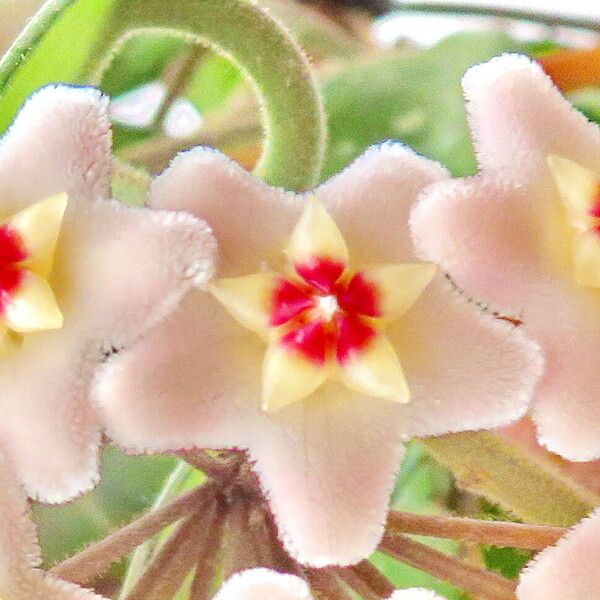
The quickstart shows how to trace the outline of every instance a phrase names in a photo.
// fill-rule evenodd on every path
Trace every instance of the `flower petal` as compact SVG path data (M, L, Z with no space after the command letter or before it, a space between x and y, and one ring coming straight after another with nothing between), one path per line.
M371 553L381 538L390 492L403 450L400 441L401 423L396 404L354 394L341 383L328 383L308 399L267 415L261 408L261 362L265 345L251 332L239 326L210 295L197 292L188 295L178 313L153 330L134 347L111 358L98 378L95 396L110 436L119 444L133 451L181 448L193 446L215 448L249 448L274 511L286 546L296 558L317 565L357 562Z
M209 223L219 243L220 264L219 269L222 277L235 277L262 271L266 262L274 269L282 264L284 256L282 250L286 245L296 223L302 207L300 198L269 186L217 151L203 148L197 148L179 155L165 172L156 179L150 190L149 205L155 208L186 211L199 217Z
M483 313L480 308L460 297L441 276L437 276L419 300L405 316L388 329L388 334L397 352L405 373L412 401L399 407L402 413L401 430L406 438L436 435L450 432L491 428L512 422L525 414L542 370L542 362L537 345L527 340L519 329Z
M482 176L475 178L435 184L426 190L412 212L410 223L416 251L420 258L440 265L442 270L449 273L458 286L479 299L484 299L500 309L506 315L521 316L530 303L548 283L549 260L544 249L544 212L535 210L521 190Z
M449 178L448 172L438 163L425 158L399 143L386 143L369 149L346 169L315 190L312 194L321 200L339 228L350 249L353 262L359 261L355 266L359 268L376 264L403 262L413 262L415 258L407 226L409 210L423 188L433 182Z
M576 247L574 253L574 274L576 283L583 287L600 288L600 232L595 230L584 234L576 240Z
M409 588L411 589L398 590L393 593L389 600L442 600L442 598L433 591L421 588Z
M63 329L26 335L20 349L0 360L0 395L3 418L0 428L0 439L4 439L22 481L33 497L50 502L59 502L89 490L97 481L97 457L99 438L97 417L89 404L89 388L95 368L104 360L106 354L137 337L171 310L190 285L192 277L206 276L212 265L215 244L206 227L190 216L126 208L116 203L104 201L78 205L66 215L56 254L52 285L65 318Z
M120 347L129 340L134 339L171 311L193 282L203 286L211 276L215 265L216 243L207 226L192 216L181 213L156 211L126 207L116 202L102 201L79 207L67 214L57 251L54 273L54 288L65 317L65 322L81 329L91 338L99 340L107 348Z
M282 340L271 344L266 353L263 365L263 409L268 412L274 412L288 405L305 399L324 383L327 377L327 371L323 361L315 361L297 352L297 344L286 343ZM318 353L322 344L324 332L321 324L317 322L304 327L300 333L304 344L312 345L316 343ZM297 331L287 335L296 335Z
M401 424L398 404L363 396L348 390L342 383L327 383L304 402L293 404L281 410L270 419L254 425L249 433L250 454L276 519L280 535L289 553L300 562L316 567L334 564L344 565L353 564L369 556L375 549L381 538L391 491L404 449L400 441Z
M27 258L22 265L44 278L48 277L52 266L55 248L57 243L68 201L68 195L63 193L51 197L31 205L10 218L7 224L11 231L15 231L23 245L23 249L27 254Z
M544 550L531 562L521 574L517 592L517 600L580 600L594 597L600 587L600 570L590 563L600 554L600 512L596 512L578 524L555 545Z
M35 527L30 514L30 509L12 466L3 451L0 454L0 597L27 600L101 600L100 596L72 584L55 579L38 570L41 563L40 551L37 543Z
M378 332L368 343L364 349L350 354L347 360L342 363L342 378L345 384L351 388L367 396L400 403L406 403L410 401L410 392L400 363L394 349L385 335Z
M213 296L203 291L190 291L172 315L151 330L133 346L109 358L97 377L94 396L110 436L120 445L134 452L157 451L196 446L214 448L247 446L245 431L253 426L246 422L248 412L262 414L262 366L266 345L256 334L240 326Z
M436 274L437 266L430 263L404 263L402 264L391 264L365 268L354 277L349 283L345 294L341 294L340 301L344 307L349 306L357 312L373 317L382 317L387 320L399 318L413 305ZM369 297L368 291L369 287L375 290L376 298L371 303L376 309L369 311L366 306L361 306L361 301ZM358 302L353 300L353 286L357 286L357 282L361 282L361 287L354 296Z
M93 366L102 360L103 355L98 346L87 347L77 332L67 326L59 330L26 335L20 347L0 360L0 407L3 417L0 426L0 438L14 464L20 480L32 497L48 502L59 502L89 490L97 481L99 433L97 419L89 404L87 394Z
M237 573L225 582L213 600L312 600L309 586L304 580L294 575L280 573L264 568L257 568Z
M246 276L216 280L210 286L210 291L238 322L261 335L265 335L271 323L271 309L278 282L277 275L269 273L261 273Z
M64 320L51 287L46 281L31 271L23 271L21 280L17 289L11 293L9 298L3 305L4 312L3 317L11 330L21 333L27 333L38 331L60 329L63 325Z
M287 254L290 261L296 268L302 277L306 278L302 271L305 266L317 261L324 261L338 265L342 268L336 271L337 276L331 281L326 281L325 292L331 291L329 289L342 274L344 267L348 264L349 256L346 244L336 224L318 199L313 197L309 199L293 232L287 248ZM313 280L309 278L306 282L314 284Z
M598 194L600 190L600 179L589 170L571 160L555 155L549 155L547 161L557 186L560 196L568 210L575 225L581 224L586 228L596 207Z
M59 85L46 87L35 93L26 103L0 144L0 194L3 216L7 217L37 201L45 199L56 194L67 193L71 200L89 200L110 196L110 173L112 164L110 123L107 115L108 99L95 89Z
M597 125L591 123L566 100L537 63L522 55L504 55L471 68L464 77L463 82L470 125L473 135L479 163L484 172L497 174L504 181L535 188L540 192L549 192L552 184L546 159L549 153L568 158L590 168L598 173L600 168L600 131Z

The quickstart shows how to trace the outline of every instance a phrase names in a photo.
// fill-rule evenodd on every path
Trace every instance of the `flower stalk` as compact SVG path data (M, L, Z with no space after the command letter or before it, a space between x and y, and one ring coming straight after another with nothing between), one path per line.
M380 550L403 563L407 564L424 571L442 580L447 581L471 593L477 597L489 600L515 600L515 583L494 573L465 563L461 561L403 535L394 535L386 534L380 545Z
M393 511L388 515L387 531L451 539L475 543L532 550L540 550L555 544L568 531L566 528L497 521L488 521L466 518L424 515Z
M147 514L76 555L55 566L51 571L55 576L80 584L85 585L90 583L98 576L106 572L110 565L131 553L136 548L173 523L181 519L189 518L193 514L205 510L214 497L215 485L208 483L181 496L163 508Z

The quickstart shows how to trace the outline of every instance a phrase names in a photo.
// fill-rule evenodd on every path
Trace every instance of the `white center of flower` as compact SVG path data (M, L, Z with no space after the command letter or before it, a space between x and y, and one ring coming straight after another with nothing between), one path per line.
M318 296L316 299L316 306L317 310L322 316L324 320L328 322L332 320L335 315L339 312L340 308L338 302L337 297L333 295L329 295L327 296Z

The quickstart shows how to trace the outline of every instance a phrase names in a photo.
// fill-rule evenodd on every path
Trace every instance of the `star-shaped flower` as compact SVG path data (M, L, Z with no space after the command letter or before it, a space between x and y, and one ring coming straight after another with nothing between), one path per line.
M525 340L519 330L486 314L456 294L440 272L415 260L408 231L408 213L416 196L427 184L448 177L444 169L399 145L389 144L368 151L345 171L307 195L296 195L269 187L217 152L199 149L181 155L151 188L150 203L155 207L187 210L205 219L212 227L220 247L220 273L210 292L194 291L185 298L180 310L136 346L110 359L98 381L96 399L113 440L132 451L163 450L191 447L248 449L288 551L298 560L315 566L356 563L373 551L381 538L390 494L406 440L413 437L494 426L514 420L524 413L541 367L537 347Z
M243 571L234 575L225 582L213 600L313 600L311 589L306 581L297 576L278 572L264 568L257 568ZM413 588L402 590L396 590L388 600L442 600L439 596L428 590L420 588Z
M547 548L535 557L520 575L517 596L518 600L590 600L597 597L600 587L600 511L596 511L589 517L583 520L562 538L555 546Z
M41 89L26 104L0 145L0 403L1 409L0 440L7 449L30 495L49 502L65 500L89 489L96 480L100 426L87 396L95 368L105 359L106 354L135 339L170 310L202 270L212 264L214 240L205 226L189 215L128 208L110 200L111 144L106 100L97 90L56 86Z
M531 410L541 444L571 460L585 461L600 457L600 382L596 357L600 352L600 225L598 205L600 186L600 129L575 110L559 92L539 65L522 55L505 55L471 69L463 79L469 116L481 171L478 177L433 186L413 213L412 227L419 256L440 264L459 286L482 301L490 303L502 313L522 319L525 332L541 346L546 358L546 370Z
M103 600L101 596L72 584L53 577L40 570L41 558L36 536L36 529L30 515L30 508L24 492L17 479L13 466L3 451L0 455L0 597L9 600Z

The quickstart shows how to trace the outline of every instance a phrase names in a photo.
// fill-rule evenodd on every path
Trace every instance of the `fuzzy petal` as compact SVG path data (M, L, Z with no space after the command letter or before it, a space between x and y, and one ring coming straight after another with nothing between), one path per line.
M37 569L41 563L40 551L37 543L35 527L31 518L29 507L22 489L19 485L12 466L4 453L0 452L0 597L18 600L101 600L100 596L72 584L54 579Z
M191 291L173 315L147 333L136 345L108 359L96 380L95 397L109 434L118 444L135 452L158 451L196 446L218 448L248 445L244 432L252 426L243 425L248 406L261 413L262 386L261 369L266 346L257 335L238 324L220 303L207 292Z
M389 600L442 600L442 598L433 591L421 588L409 588L411 589L398 590L393 593Z
M66 318L61 329L25 335L22 347L0 360L0 402L3 418L0 428L0 438L5 440L18 473L31 496L50 502L59 502L88 490L97 482L97 455L99 439L97 418L89 404L88 393L94 370L111 350L131 341L168 312L190 285L192 276L204 276L211 265L214 243L206 228L191 217L122 207L116 203L101 202L81 205L68 218L58 245L54 273L58 304Z
M542 226L524 199L523 192L510 186L494 183L485 177L431 187L414 210L411 222L416 247L423 258L436 262L449 273L458 286L479 298L484 298L505 315L515 315L523 320L523 332L541 345L545 358L545 372L538 388L532 410L541 442L549 449L571 460L584 461L600 457L600 407L593 399L600 395L600 386L595 358L600 351L600 331L598 327L599 304L596 290L584 289L563 275L544 253Z
M369 149L346 169L315 190L313 194L321 200L339 228L350 250L354 266L361 267L387 263L414 262L414 255L407 225L410 208L424 187L436 181L447 179L450 175L440 164L425 158L399 143L386 143Z
M486 429L513 422L525 414L542 370L542 362L537 345L527 340L519 329L483 313L480 309L457 294L442 277L437 276L411 311L388 331L405 372L412 400L402 407L402 432L406 437L436 435L456 431Z
M469 122L473 135L479 163L483 172L497 174L502 180L534 188L539 191L548 190L551 182L547 158L549 153L573 160L598 172L600 168L600 131L597 125L591 123L566 100L538 64L525 56L512 54L494 58L488 62L471 68L463 79Z
M88 336L101 340L106 348L119 347L128 340L135 338L170 311L194 281L203 286L212 275L215 261L216 245L208 227L197 219L183 213L155 211L126 207L116 202L103 201L80 207L69 214L56 254L55 282L57 291L65 290L58 299L64 314L67 327L73 326L85 331Z
M600 512L597 511L581 522L562 538L555 546L548 548L536 556L521 574L517 592L517 600L579 600L595 598L600 588L600 571L595 563L600 553Z
M499 183L486 176L431 185L425 192L412 212L410 221L416 252L422 259L439 264L442 270L449 273L458 286L478 298L483 298L509 315L521 316L533 298L538 295L551 274L545 274L547 260L543 251L543 224L533 208L526 202L523 192L515 187Z
M358 562L371 554L381 539L389 498L404 449L400 441L400 427L398 405L387 401L374 399L349 391L339 383L331 383L322 387L307 401L289 406L277 413L277 419L265 420L251 432L250 452L256 463L255 467L276 519L281 537L289 553L302 563L317 567L333 564L346 565Z
M270 187L224 155L216 151L203 148L197 148L178 156L164 173L155 180L150 192L149 205L155 208L186 211L199 217L209 223L219 243L220 266L220 277L236 277L261 271L266 263L270 262L273 269L280 265L284 257L283 253L301 211L302 203L298 197Z
M15 121L0 143L0 197L2 201L2 216L7 217L35 202L63 192L73 199L93 200L99 197L108 197L110 192L110 174L112 161L110 123L107 115L108 101L98 90L91 88L79 88L60 85L46 87L35 93L22 108Z
M109 361L98 380L96 398L110 435L120 444L132 450L180 448L188 446L249 448L288 549L298 559L314 565L356 563L374 550L381 537L390 493L403 450L400 440L400 421L394 403L363 397L349 391L340 383L326 385L309 399L267 415L261 408L261 363L265 348L256 335L240 327L212 297L198 293L189 295L179 312L155 329L136 346Z
M302 579L293 575L280 573L264 568L257 568L238 573L225 582L213 600L312 600L309 585Z

